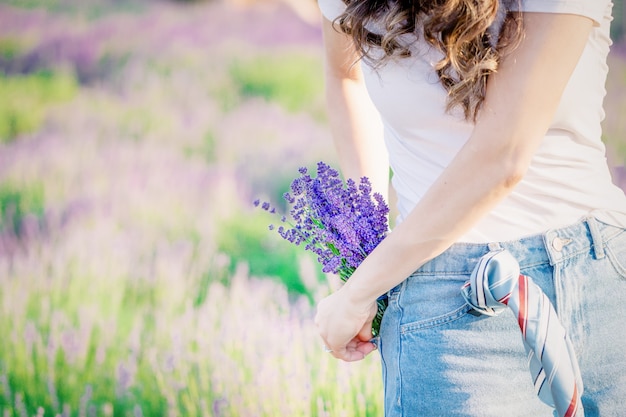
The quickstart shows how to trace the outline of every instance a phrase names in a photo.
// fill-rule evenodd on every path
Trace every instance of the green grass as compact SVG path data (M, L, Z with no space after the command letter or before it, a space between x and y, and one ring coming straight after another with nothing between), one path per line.
M0 183L0 231L8 231L15 235L20 235L23 221L27 216L32 215L39 219L43 218L44 210L44 191L43 184L38 182L25 186L19 186L13 182Z
M241 272L230 275L229 287L212 281L208 286L205 302L195 306L188 303L195 290L193 277L156 270L153 277L134 276L131 271L147 267L139 256L134 264L123 265L115 262L107 252L80 254L81 242L76 246L61 242L38 247L39 258L36 266L25 259L16 259L10 274L4 268L0 280L0 331L4 335L0 340L0 416L62 415L73 416L168 416L308 416L339 415L378 416L382 414L380 369L376 354L359 364L342 364L323 352L311 319L313 312L307 301L289 298L283 286L268 280L258 281ZM92 269L93 262L101 262L111 267ZM83 230L85 242L96 238ZM175 260L164 257L163 265L171 264Z
M25 43L23 40L16 38L6 37L4 38L0 38L0 60L4 60L9 61L14 59L23 53L25 49Z
M274 54L260 55L248 60L235 60L230 67L230 74L241 95L245 97L261 97L271 102L276 102L291 112L307 111L318 119L323 118L323 91L322 64L319 56L313 56L295 53Z
M239 264L243 263L247 265L251 275L259 277L267 277L275 279L282 283L292 294L305 296L313 303L313 294L302 279L299 261L303 256L310 256L304 252L304 247L298 247L282 239L277 232L268 230L269 225L272 221L277 222L278 218L272 219L262 212L257 214L238 214L220 223L217 238L217 249L230 257L229 270L233 274ZM317 276L321 280L321 271Z
M24 9L42 9L52 13L65 14L77 16L84 16L90 19L97 19L116 13L123 13L136 14L146 10L146 3L141 0L129 0L113 2L105 0L76 1L68 0L0 0L0 4L4 4Z
M13 140L20 135L37 131L45 120L46 113L50 107L56 104L67 101L74 97L77 91L77 84L75 78L69 75L47 71L43 71L34 74L9 76L0 74L0 97L4 98L0 102L0 143Z

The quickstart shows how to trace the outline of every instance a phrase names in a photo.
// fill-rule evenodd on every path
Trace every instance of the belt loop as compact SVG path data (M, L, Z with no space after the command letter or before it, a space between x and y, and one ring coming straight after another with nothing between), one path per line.
M602 234L601 234L597 220L593 217L587 217L586 222L588 226L591 237L594 254L595 259L603 259L605 256L604 244Z
M554 246L552 242L558 238L558 233L554 230L549 230L543 235L544 242L544 246L550 262L550 265L554 266L563 259L563 252L555 250Z
M499 242L492 242L487 244L490 252L502 250L502 247Z

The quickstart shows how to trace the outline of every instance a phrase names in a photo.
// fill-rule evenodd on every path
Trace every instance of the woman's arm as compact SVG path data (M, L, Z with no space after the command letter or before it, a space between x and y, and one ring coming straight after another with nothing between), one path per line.
M332 22L323 18L323 31L325 47L325 65L327 112L333 137L338 154L342 173L347 178L358 180L363 176L367 176L371 181L374 189L386 197L389 179L388 157L384 143L380 118L367 93L360 68L359 59L351 39L333 27Z
M367 258L342 288L319 303L316 323L326 345L332 348L334 356L348 361L361 359L371 351L371 312L376 298L401 282L424 263L443 252L470 229L508 194L522 178L554 115L564 89L585 47L592 25L592 20L578 15L527 13L523 15L525 36L518 47L503 59L498 71L490 77L485 101L473 132L467 142L418 204L406 218Z

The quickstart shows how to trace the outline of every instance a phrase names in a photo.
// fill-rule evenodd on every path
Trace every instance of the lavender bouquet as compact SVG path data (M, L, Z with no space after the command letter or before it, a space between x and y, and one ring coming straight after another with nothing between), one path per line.
M283 215L277 231L284 239L296 245L304 245L304 249L316 254L323 272L336 274L345 282L362 262L384 238L388 231L388 207L380 193L372 193L371 182L364 176L358 185L351 179L344 182L337 171L321 161L317 166L317 177L311 177L306 168L299 168L300 176L294 179L288 192L283 195L290 208L290 221ZM383 313L386 306L386 298L382 297L377 300L378 310L373 322L372 329L374 336L378 334ZM260 207L271 213L276 213L275 209L265 201ZM270 225L270 230L276 230L275 225ZM255 206L261 204L257 199Z

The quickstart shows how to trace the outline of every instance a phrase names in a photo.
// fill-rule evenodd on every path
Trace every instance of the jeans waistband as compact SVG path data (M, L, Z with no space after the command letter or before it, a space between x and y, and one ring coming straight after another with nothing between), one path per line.
M432 274L458 274L471 273L478 259L491 250L495 250L500 248L508 250L518 261L521 269L528 268L546 263L554 265L564 260L587 252L596 259L602 259L605 255L604 250L605 242L623 231L623 229L602 223L593 217L587 217L571 225L561 228L549 230L544 233L526 237L514 241L496 242L487 244L467 243L456 243L447 250L418 269L413 275Z

